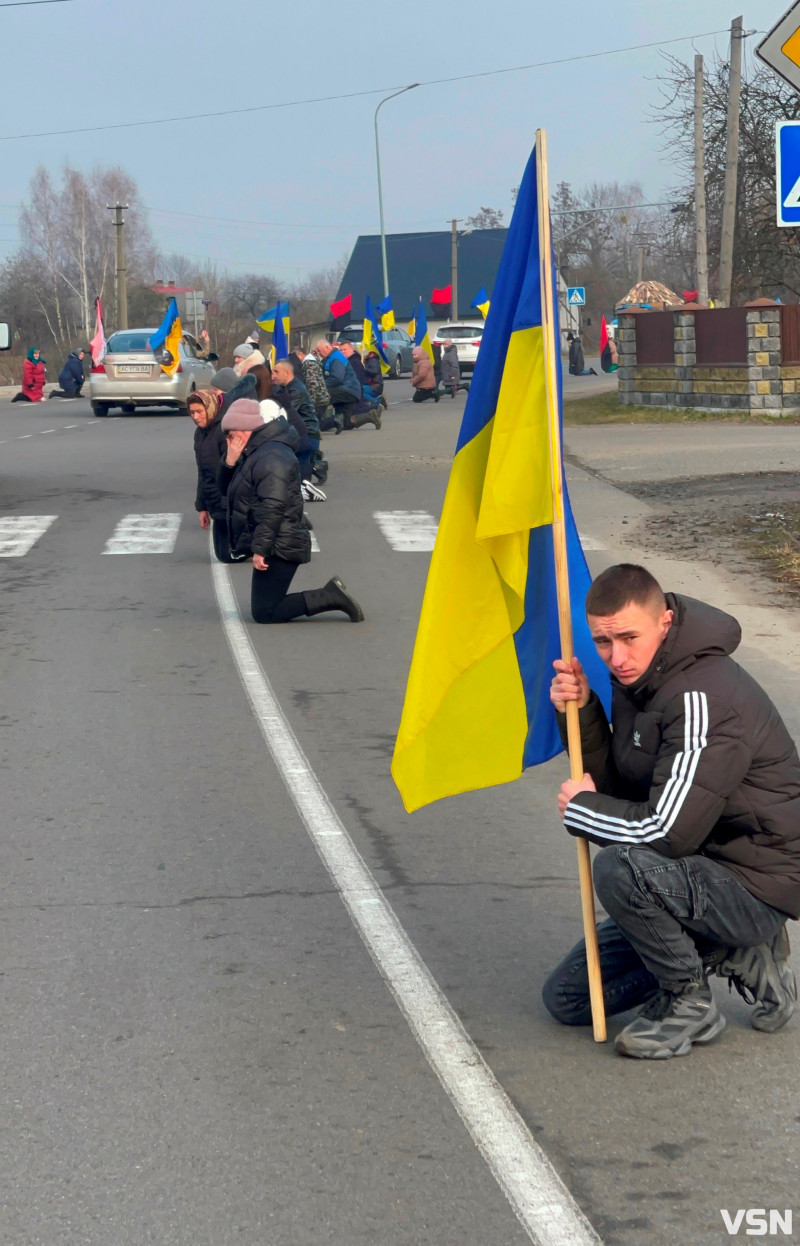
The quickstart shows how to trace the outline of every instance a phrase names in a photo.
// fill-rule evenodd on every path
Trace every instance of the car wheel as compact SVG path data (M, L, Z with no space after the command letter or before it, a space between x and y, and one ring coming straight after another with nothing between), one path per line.
M391 372L394 379L400 379L402 372L402 363L399 351L396 355L391 368Z
M129 403L121 405L121 410L124 415L131 415L135 414L136 409L135 404Z
M96 417L106 417L108 414L108 405L103 403L93 402L92 401L91 406L93 413Z

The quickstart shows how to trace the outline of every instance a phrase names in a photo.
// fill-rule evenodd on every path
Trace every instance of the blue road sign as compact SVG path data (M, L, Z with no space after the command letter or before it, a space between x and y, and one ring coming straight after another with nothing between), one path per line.
M586 301L585 296L585 287L568 287L567 294L567 300L569 305L574 306L584 306Z
M779 121L776 125L776 180L777 202L777 222L779 226L800 226L800 121Z

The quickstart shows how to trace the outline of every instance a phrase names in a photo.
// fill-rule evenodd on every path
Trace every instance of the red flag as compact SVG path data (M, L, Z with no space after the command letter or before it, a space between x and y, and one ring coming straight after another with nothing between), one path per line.
M605 317L604 314L601 319L600 342L600 351L601 355L607 344L609 339Z
M92 362L93 366L98 366L101 362L106 352L106 341L102 318L102 308L99 296L95 301L96 315L96 327L95 334L89 343L90 347Z
M683 293L683 297L684 303L695 303L697 300L699 291L696 289L692 291L684 290Z
M352 306L352 296L349 294L330 305L330 310L334 319L350 314Z
M440 289L434 289L430 300L432 305L439 305L450 304L452 300L452 284Z

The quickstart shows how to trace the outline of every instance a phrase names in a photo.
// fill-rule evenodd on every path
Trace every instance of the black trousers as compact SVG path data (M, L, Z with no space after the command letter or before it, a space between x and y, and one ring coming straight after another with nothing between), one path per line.
M212 518L212 536L215 555L218 561L225 563L240 561L231 556L228 530L226 517Z
M412 402L417 403L421 403L434 398L438 391L435 387L432 389L415 389L412 399Z
M278 623L287 621L307 614L307 604L303 593L288 594L288 590L299 564L288 562L270 555L267 571L253 569L251 589L251 611L253 619L256 623Z

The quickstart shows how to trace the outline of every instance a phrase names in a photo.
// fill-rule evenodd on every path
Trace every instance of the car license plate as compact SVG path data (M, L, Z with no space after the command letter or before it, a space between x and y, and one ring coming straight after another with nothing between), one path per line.
M150 375L151 371L150 365L117 365L116 369L117 373L144 375Z

